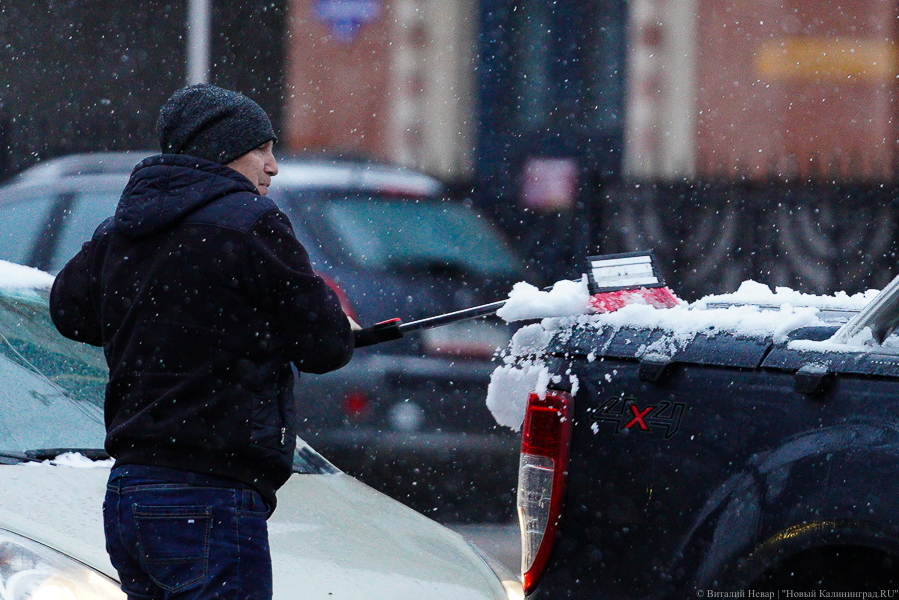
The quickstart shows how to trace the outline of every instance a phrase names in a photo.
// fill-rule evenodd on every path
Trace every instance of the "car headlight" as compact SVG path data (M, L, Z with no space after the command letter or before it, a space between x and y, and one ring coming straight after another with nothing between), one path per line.
M115 582L100 573L53 549L8 531L0 530L0 597L4 600L123 600L126 596Z

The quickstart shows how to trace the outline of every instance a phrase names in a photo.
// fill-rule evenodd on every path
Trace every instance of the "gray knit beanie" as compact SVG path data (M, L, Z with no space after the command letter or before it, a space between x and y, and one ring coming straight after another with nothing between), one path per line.
M226 164L269 141L277 139L266 112L255 102L242 94L207 84L197 84L177 90L161 109L157 125L162 153L171 154L185 154L202 158L222 164Z

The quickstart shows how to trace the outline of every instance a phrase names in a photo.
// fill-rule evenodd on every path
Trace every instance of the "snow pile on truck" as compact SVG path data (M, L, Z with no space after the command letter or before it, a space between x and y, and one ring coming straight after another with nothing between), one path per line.
M654 355L670 357L700 334L712 336L719 332L726 332L737 337L770 338L776 341L785 339L790 332L800 328L827 324L821 314L828 311L844 313L844 320L870 302L877 295L878 289L852 295L840 291L830 296L811 295L781 287L773 290L766 285L746 280L735 293L708 296L692 303L682 302L673 308L661 309L637 301L616 311L602 314L590 314L591 299L585 280L559 282L547 293L527 284L515 284L507 302L497 314L508 322L541 319L538 323L527 324L517 331L509 345L500 355L501 364L493 372L487 395L487 406L499 424L519 431L529 393L545 394L551 376L542 359L546 347L556 335L569 335L577 327L660 330L666 333L653 343L637 348L636 357ZM598 348L586 358L592 362L604 349ZM578 383L573 375L569 375L575 393Z

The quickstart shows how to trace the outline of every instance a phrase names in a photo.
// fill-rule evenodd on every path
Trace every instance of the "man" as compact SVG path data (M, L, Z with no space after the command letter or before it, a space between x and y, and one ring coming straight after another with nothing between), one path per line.
M335 293L313 272L307 254L294 235L288 219L265 195L278 167L271 149L276 138L267 115L255 102L240 94L205 84L180 89L162 108L158 124L162 153L137 164L117 208L56 278L50 298L52 319L63 336L103 347L111 374L105 399L106 449L115 460L103 509L108 549L129 599L271 598L272 584L266 520L276 506L276 490L290 477L295 441L292 362L299 371L322 373L342 367L353 353L353 324L342 311Z

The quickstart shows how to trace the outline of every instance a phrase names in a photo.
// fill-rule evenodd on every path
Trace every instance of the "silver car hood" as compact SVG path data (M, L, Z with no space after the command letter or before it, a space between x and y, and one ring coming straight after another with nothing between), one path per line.
M300 596L306 598L367 600L434 599L505 599L507 595L496 575L462 537L342 473L329 475L294 475L279 492L279 506L268 523L274 570L274 600L291 600ZM109 468L86 468L32 463L19 465L0 466L0 527L22 535L66 554L117 580L117 576L105 552L101 509Z

